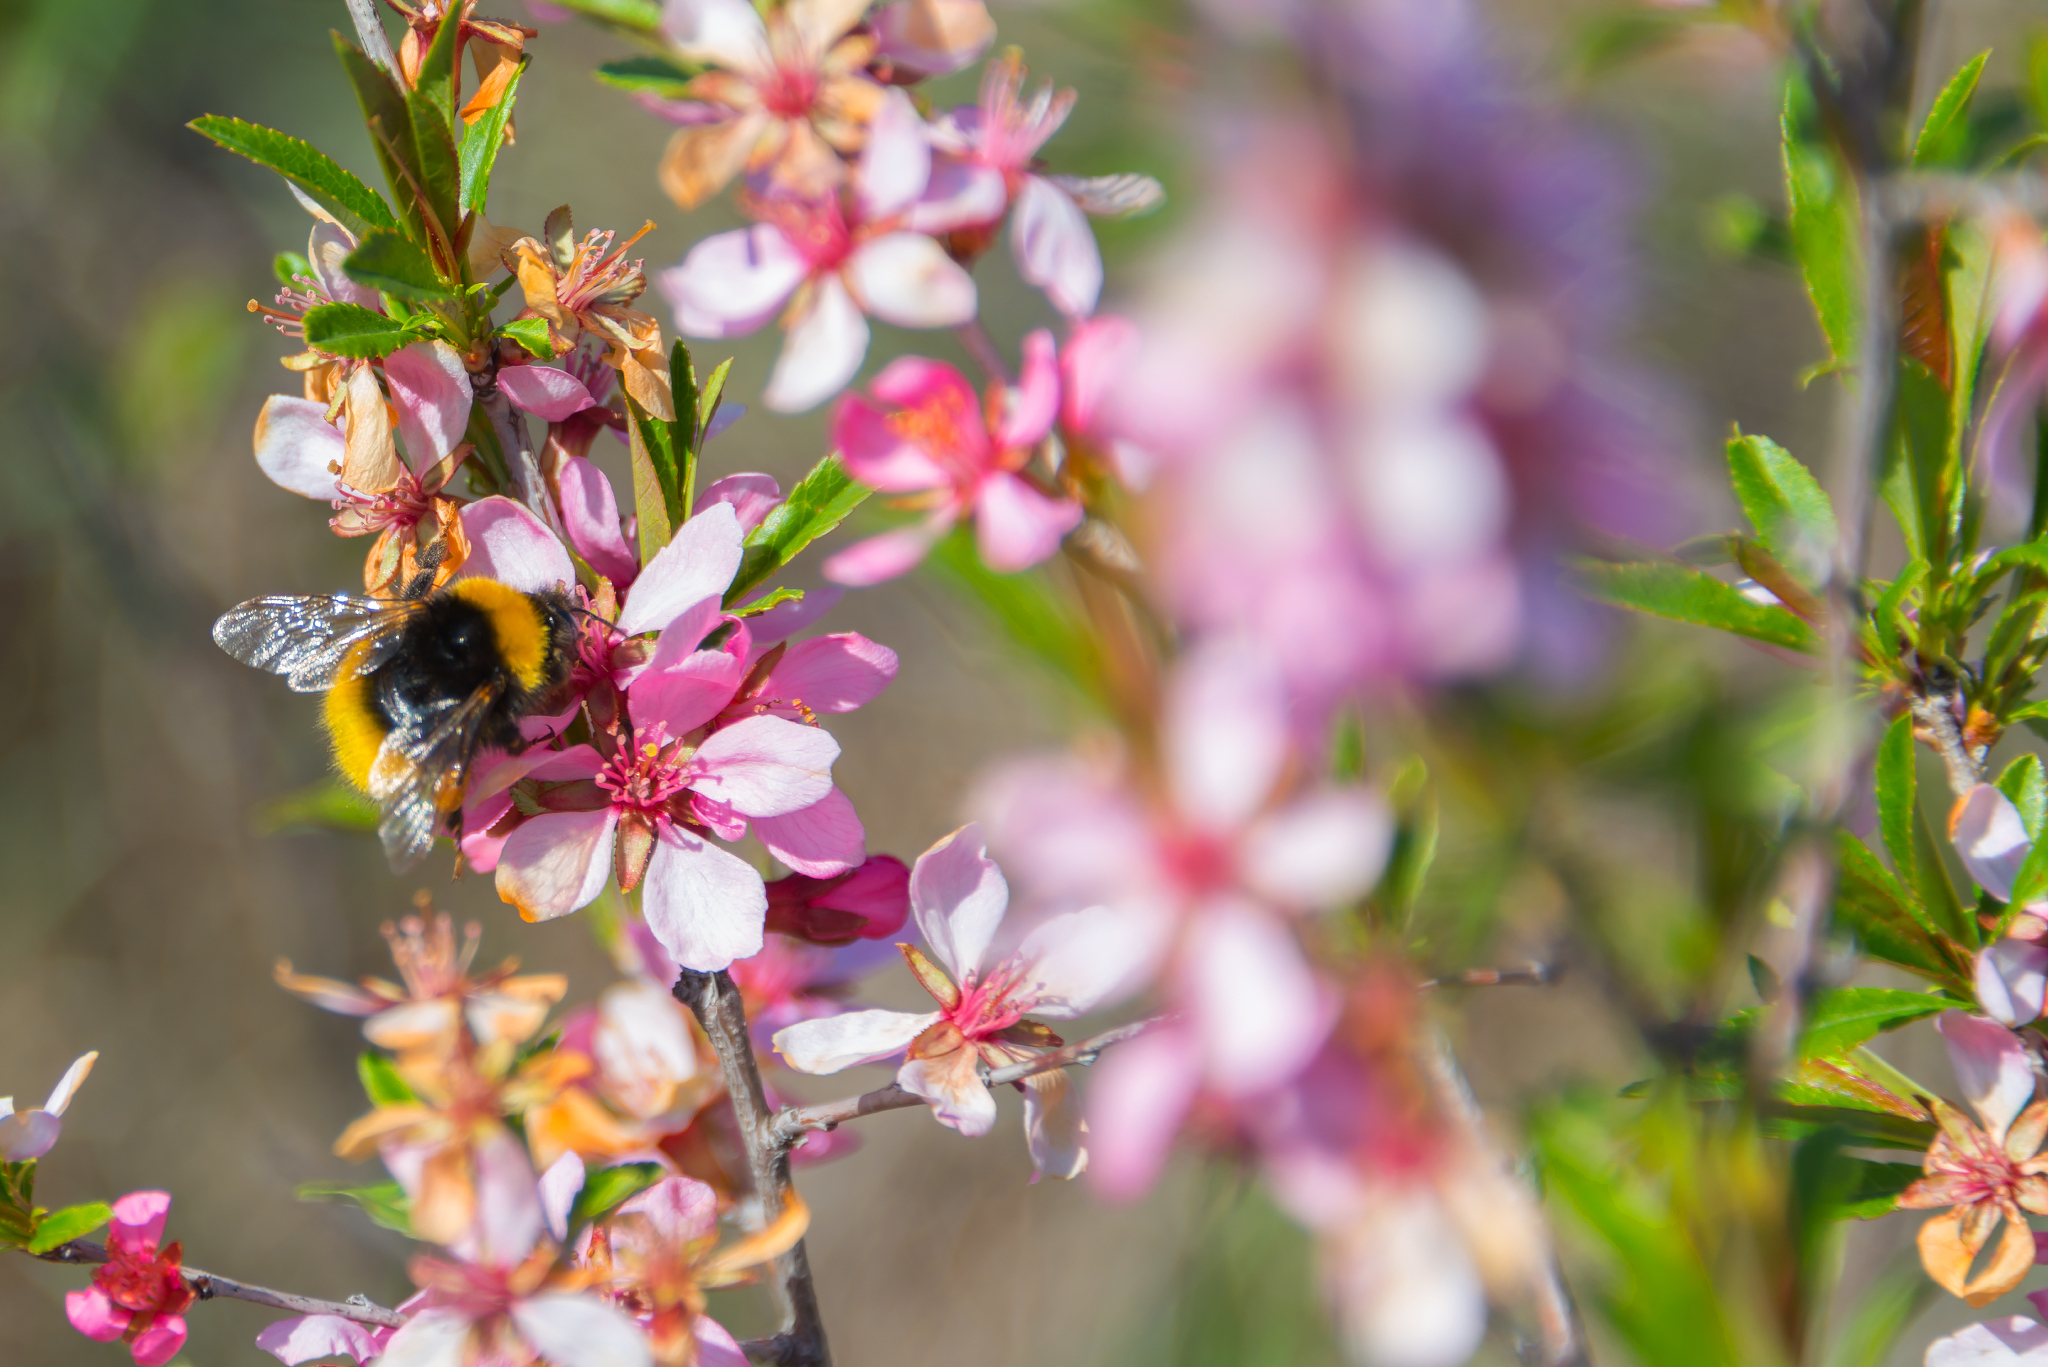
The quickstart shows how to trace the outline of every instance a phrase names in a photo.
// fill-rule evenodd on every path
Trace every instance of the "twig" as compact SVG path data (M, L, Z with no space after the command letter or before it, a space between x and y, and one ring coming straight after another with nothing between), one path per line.
M183 1278L199 1300L230 1298L304 1315L329 1315L382 1327L398 1327L407 1322L404 1316L357 1296L343 1302L328 1301L253 1285L190 1267L182 1268ZM43 1253L30 1255L42 1260L73 1265L104 1264L111 1259L105 1246L96 1242L82 1239L69 1241Z
M977 318L955 327L955 333L990 382L1008 383L1010 379L1008 368L999 351Z
M504 452L507 467L513 479L518 498L537 514L546 525L566 542L568 538L562 518L551 491L541 472L524 418L514 412L503 390L492 389L482 403Z
M1517 969L1485 968L1470 969L1441 978L1426 980L1417 985L1420 991L1451 987L1512 986L1518 985L1545 986L1556 982L1563 974L1558 966L1531 961L1527 966Z
M1973 751L1962 735L1955 713L1956 696L1952 691L1934 693L1914 693L1909 705L1918 730L1924 733L1943 760L1951 790L1958 797L1964 796L1974 787L1986 781L1981 749Z
M774 1123L753 1051L740 993L726 972L711 974L683 970L674 995L690 1008L714 1046L730 1095L738 1129L745 1143L762 1227L766 1227L782 1214L791 1185L789 1149L774 1138ZM784 1328L764 1349L770 1359L787 1367L830 1367L831 1359L804 1241L776 1260L778 1293L784 1308Z
M924 1105L926 1100L893 1084L853 1097L810 1106L787 1108L774 1117L769 1133L773 1142L785 1153L806 1132L831 1130L842 1123L871 1114ZM991 1089L1064 1067L1091 1064L1103 1049L1140 1035L1169 1017L1161 1016L1134 1022L985 1074L984 1080Z
M374 0L346 0L346 4L357 32L364 54L385 71L396 74L398 69L396 60Z

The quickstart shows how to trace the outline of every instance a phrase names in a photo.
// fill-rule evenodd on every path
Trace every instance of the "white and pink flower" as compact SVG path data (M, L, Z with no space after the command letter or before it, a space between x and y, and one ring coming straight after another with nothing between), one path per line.
M61 1134L61 1119L76 1092L89 1074L98 1057L97 1050L81 1056L70 1065L41 1107L15 1112L11 1097L0 1097L0 1162L17 1163L40 1158L52 1148Z

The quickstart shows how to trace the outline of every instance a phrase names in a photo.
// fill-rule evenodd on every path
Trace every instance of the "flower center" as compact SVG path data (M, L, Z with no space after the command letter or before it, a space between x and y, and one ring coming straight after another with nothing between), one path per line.
M808 117L818 92L818 73L814 65L798 61L778 59L772 72L759 83L756 88L763 107L778 118L794 120Z
M969 1042L987 1039L1017 1024L1035 1003L1035 997L1023 989L1024 967L1014 959L999 966L983 980L970 972L960 986L960 1000L943 1014L943 1018L958 1029Z
M667 740L665 723L659 723L637 735L631 745L620 748L594 780L609 795L613 806L657 816L673 797L688 789L692 777L688 765L695 748Z
M426 517L432 509L432 499L425 491L418 477L409 470L401 470L398 485L383 491L363 491L344 483L337 483L338 498L333 505L336 509L354 511L356 525L366 532L381 531L390 527L409 529Z
M974 459L983 442L977 441L979 412L963 393L947 387L917 406L899 409L885 419L888 429L947 469L957 485L969 485L981 474Z

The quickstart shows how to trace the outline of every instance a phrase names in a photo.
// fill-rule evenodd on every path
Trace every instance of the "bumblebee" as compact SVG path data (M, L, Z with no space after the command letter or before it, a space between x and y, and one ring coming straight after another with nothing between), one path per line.
M394 599L351 595L262 597L243 603L217 619L213 640L238 661L285 676L294 692L325 692L324 721L339 772L376 802L381 810L379 836L394 870L410 868L428 851L442 827L459 837L461 803L474 759L484 748L524 749L519 721L542 712L568 679L577 635L570 600L560 589L526 593L490 579L470 578L419 596Z

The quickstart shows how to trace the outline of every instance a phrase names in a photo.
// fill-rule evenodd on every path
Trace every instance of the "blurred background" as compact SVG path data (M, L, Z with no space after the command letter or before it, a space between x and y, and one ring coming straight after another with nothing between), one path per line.
M0 703L0 1088L32 1105L78 1052L104 1051L40 1180L48 1206L162 1186L191 1264L316 1296L403 1298L406 1244L347 1207L296 1203L297 1184L355 1177L329 1145L364 1103L354 1077L357 1029L274 988L273 960L340 977L387 970L378 923L406 912L416 887L485 927L484 956L570 972L572 1001L588 999L613 976L578 919L524 926L483 879L393 878L368 837L279 826L276 800L321 781L326 765L311 702L226 659L206 634L217 612L256 593L325 591L356 582L361 547L326 535L323 512L267 483L250 458L249 430L264 394L297 389L276 359L291 349L243 307L274 292L272 254L303 247L309 222L273 175L220 152L181 125L201 113L231 114L304 136L364 175L375 167L326 35L347 25L341 0L0 0ZM1567 969L1557 986L1445 992L1441 1004L1485 1105L1511 1134L1529 1109L1570 1093L1601 1099L1650 1069L1642 1004L1677 1001L1723 952L1712 887L1719 812L1697 810L1699 776L1737 813L1763 781L1758 759L1800 686L1776 663L1654 625L1619 643L1602 681L1568 697L1495 689L1444 703L1517 760L1508 789L1450 785L1420 954L1433 970L1544 959ZM826 1321L842 1364L1319 1364L1336 1358L1316 1311L1308 1248L1255 1190L1225 1170L1186 1163L1139 1208L1107 1208L1083 1184L1034 1186L1014 1114L978 1144L903 1111L862 1121L862 1151L802 1176ZM1601 7L1558 0L1497 0L1505 62L1578 106L1633 167L1640 200L1638 357L1672 387L1688 426L1674 435L1709 492L1730 421L1823 465L1838 389L1794 381L1822 347L1793 273L1724 251L1732 194L1777 206L1777 71L1741 39L1695 44L1589 78L1582 35ZM986 758L1064 735L1071 705L935 582L916 578L849 598L833 619L896 648L904 669L882 700L832 726L873 849L909 858L958 822L965 787ZM660 226L641 243L651 272L736 220L724 202L685 216L659 194L652 171L669 131L589 74L628 45L574 23L543 28L489 216L530 232L564 200L581 228ZM1004 41L1082 100L1047 155L1063 171L1143 170L1190 194L1200 62L1184 12L1161 0L995 7ZM0 1261L0 1361L63 1367L118 1359L67 1329L60 1301L85 1275L13 1256ZM1987 87L2018 80L2029 5L1939 6L1930 67L1996 45ZM711 473L763 468L788 482L823 452L823 421L752 416L713 446ZM268 1313L224 1302L197 1309L183 1361L202 1367L270 1361L250 1344ZM992 333L1009 339L1044 320L997 252L980 269ZM1182 211L1105 229L1112 307L1120 278ZM1856 1231L1851 1281L1868 1281L1910 1240L1910 1219ZM1596 837L1606 861L1569 883L1526 851ZM737 344L732 396L751 402L773 357L773 332ZM1914 1326L1894 1362L1971 1315L1952 1302ZM869 371L908 346L949 355L950 342L879 329ZM1701 492L1688 531L1728 525L1723 495ZM722 1311L740 1333L763 1328L762 1308L743 1298ZM889 1005L915 989L885 976L868 995ZM971 99L972 72L939 85L941 101ZM605 438L599 454L621 478L624 448ZM807 1098L838 1094L844 1081L789 1090Z

